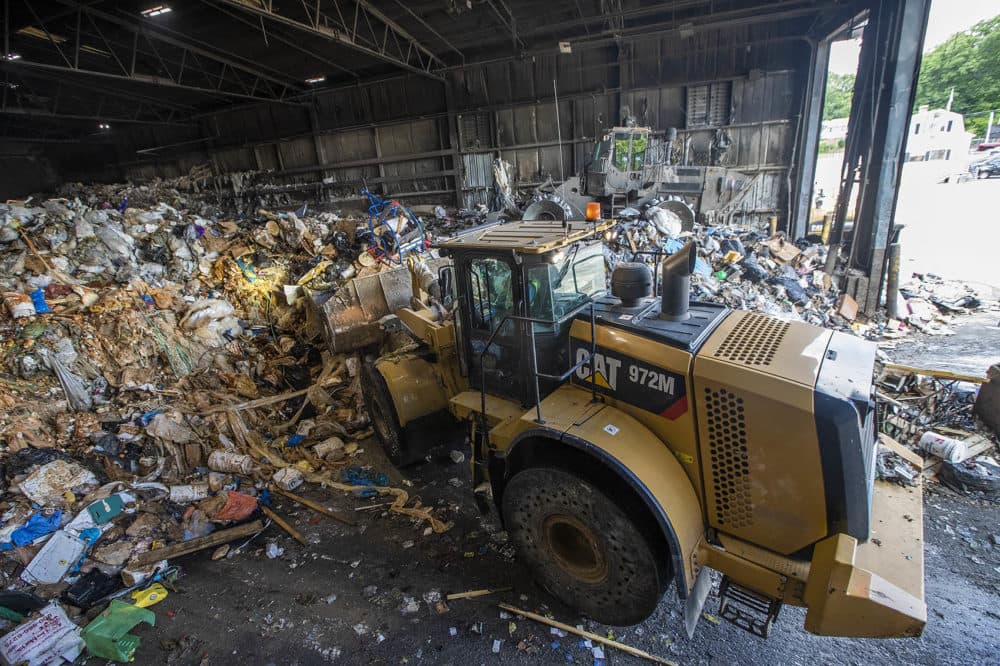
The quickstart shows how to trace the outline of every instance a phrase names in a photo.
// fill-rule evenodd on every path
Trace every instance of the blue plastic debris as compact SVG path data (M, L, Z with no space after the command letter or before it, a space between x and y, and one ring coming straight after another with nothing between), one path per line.
M685 243L679 239L673 238L668 238L663 244L663 250L667 255L674 254L679 251L684 247Z
M162 413L163 410L157 409L145 413L138 417L138 423L144 427L149 425L153 418L158 414Z
M556 650L560 649L561 645L562 644L558 641L552 641L554 642L550 643L550 647L552 650Z
M710 264L701 257L697 257L694 268L694 272L701 275L706 276L710 276L712 273L712 268Z
M89 551L102 535L101 529L95 528L86 528L80 532L80 538L85 542L86 547L84 552L68 573L73 574L77 573L88 556Z
M306 438L304 435L296 434L290 436L285 446L289 446L293 447L298 445L303 442Z
M18 547L27 545L41 537L56 531L59 527L63 511L59 510L54 513L50 516L46 516L39 512L31 516L25 525L13 531L11 535L11 543Z
M36 313L42 314L51 312L51 309L45 299L44 291L40 288L29 294L35 308Z
M143 303L149 307L155 307L155 302L152 296L148 294L143 294L141 297Z
M359 486L389 486L389 478L385 473L378 472L373 469L365 469L355 465L342 469L339 476L341 482Z

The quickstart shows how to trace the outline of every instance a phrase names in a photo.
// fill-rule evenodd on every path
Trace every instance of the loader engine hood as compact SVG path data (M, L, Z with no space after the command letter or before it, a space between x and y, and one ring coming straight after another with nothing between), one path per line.
M875 465L875 411L872 380L876 346L859 338L811 325L707 303L691 302L687 320L676 321L660 318L660 299L646 298L629 305L607 296L594 302L598 341L594 383L589 381L589 367L581 367L574 379L598 393L661 417L658 427L675 439L670 444L677 449L697 431L696 445L681 458L693 462L698 458L709 526L782 554L795 554L834 534L846 534L864 543L869 537ZM581 313L571 335L570 352L574 361L585 357L590 347L589 317ZM695 412L686 436L681 424L688 408Z
M751 312L732 312L705 343L694 360L694 378L709 521L719 529L789 555L833 534L843 533L865 542L869 536L875 465L875 411L872 386L875 346L859 338L798 322L787 322Z

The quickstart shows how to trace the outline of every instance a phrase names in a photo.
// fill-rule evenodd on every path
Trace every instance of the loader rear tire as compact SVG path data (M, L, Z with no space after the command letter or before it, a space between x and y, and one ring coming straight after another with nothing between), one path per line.
M576 610L601 623L620 626L636 624L650 615L656 608L664 587L652 546L622 508L593 485L565 471L553 468L537 467L521 471L510 480L503 493L502 510L508 531L519 555L539 582L548 592Z
M362 388L370 419L387 458L398 468L409 462L404 431L400 425L392 398L384 379L375 367L374 363L365 363L363 367L364 382Z

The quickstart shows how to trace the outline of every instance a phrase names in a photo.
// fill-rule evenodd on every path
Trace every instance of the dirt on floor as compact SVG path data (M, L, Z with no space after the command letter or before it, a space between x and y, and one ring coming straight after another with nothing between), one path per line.
M821 638L803 631L804 610L785 607L766 641L728 624L702 619L692 640L687 639L682 626L682 606L671 587L653 616L637 627L611 628L583 620L532 583L529 573L512 557L496 517L480 515L473 500L467 464L456 464L443 452L430 461L393 474L414 484L409 490L427 505L456 508L456 525L446 534L423 536L423 526L377 509L355 511L378 501L314 489L307 496L331 507L354 512L358 526L345 526L284 500L275 507L304 533L310 545L303 547L273 526L231 558L213 562L206 552L177 560L184 570L178 590L157 607L157 627L135 629L143 637L136 664L320 664L324 663L433 664L595 663L592 652L573 636L560 637L530 620L500 616L497 601L544 613L683 664L860 664L883 663L967 664L1000 663L1000 505L992 501L958 495L932 482L926 490L925 507L927 628L919 639L861 640ZM435 610L436 595L503 586L510 591L470 600L454 600ZM392 470L372 439L364 455L380 469ZM649 663L607 648L606 664ZM269 560L265 548L272 541L285 550L282 556ZM718 599L710 598L704 611L714 618ZM493 652L494 641L501 640L498 654Z

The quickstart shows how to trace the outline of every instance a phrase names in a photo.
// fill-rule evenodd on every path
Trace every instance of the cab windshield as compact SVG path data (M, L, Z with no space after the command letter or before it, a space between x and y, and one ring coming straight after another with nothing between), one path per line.
M606 270L601 243L596 243L588 246L575 246L551 255L551 261L528 268L527 283L530 317L548 321L559 320L606 290Z

